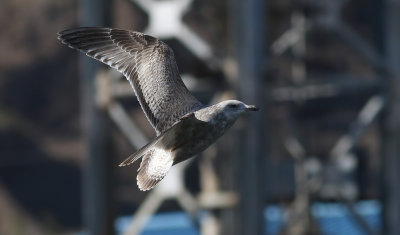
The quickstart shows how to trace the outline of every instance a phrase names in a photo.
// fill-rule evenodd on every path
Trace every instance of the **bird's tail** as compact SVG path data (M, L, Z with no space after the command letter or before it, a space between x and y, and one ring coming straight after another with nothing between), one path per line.
M119 166L126 166L131 164L138 160L138 159L143 158L138 170L137 181L138 186L140 190L145 191L152 189L155 186L165 177L173 164L173 152L165 148L159 141L160 138L157 138L133 154L122 162Z
M155 186L166 176L173 164L173 152L160 148L155 147L147 152L144 156L140 166L138 170L137 180L137 184L140 190L144 191L152 189Z
M185 144L185 133L196 124L198 126L204 123L198 120L192 112L183 116L178 123L175 124L166 131L158 136L151 142L123 161L119 166L126 166L131 164L141 158L143 158L140 166L138 170L137 181L140 190L145 191L152 188L165 177L171 167L174 163L174 150Z

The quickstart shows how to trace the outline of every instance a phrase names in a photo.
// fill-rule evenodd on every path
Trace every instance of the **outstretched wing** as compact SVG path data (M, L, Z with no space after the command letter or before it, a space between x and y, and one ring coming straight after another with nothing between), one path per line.
M59 33L59 40L70 47L81 51L87 55L108 65L116 69L120 72L127 78L136 94L140 104L148 120L156 131L158 135L166 130L174 124L179 118L187 113L197 110L202 104L194 97L190 93L184 84L180 76L172 49L167 45L161 41L151 36L142 33L117 29L90 27L66 30Z

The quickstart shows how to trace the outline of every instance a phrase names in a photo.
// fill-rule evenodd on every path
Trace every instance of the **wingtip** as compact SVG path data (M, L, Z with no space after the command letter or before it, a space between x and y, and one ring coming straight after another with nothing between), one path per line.
M57 32L57 39L63 43L64 43L63 40L63 34L64 36L63 31L59 31L61 32Z
M134 162L131 157L129 157L126 159L117 166L122 167L127 166L133 163Z
M122 167L130 165L132 162L128 162L126 161L131 159L127 159L125 160L118 165L120 167Z
M75 27L77 28L73 28L67 29L57 32L57 38L60 40L76 35L92 33L96 33L109 31L111 30L110 28L102 27Z
M59 40L66 35L76 32L79 28L75 28L71 29L67 29L57 32L57 37Z
M69 30L62 30L64 31L57 32L57 40L58 40L63 44L68 46L69 47L74 49L74 48L70 46L68 42L66 40L65 36L69 34L64 33Z

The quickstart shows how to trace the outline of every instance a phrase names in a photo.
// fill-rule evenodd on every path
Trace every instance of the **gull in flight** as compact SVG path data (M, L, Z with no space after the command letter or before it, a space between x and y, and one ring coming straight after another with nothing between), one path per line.
M247 111L258 111L257 107L235 100L228 100L209 106L202 104L188 90L181 79L172 49L168 45L154 37L138 32L116 29L93 27L86 27L66 30L58 33L58 39L63 43L86 54L86 55L106 64L122 73L130 83L147 118L156 132L157 137L122 162L119 166L127 166L142 158L138 171L137 183L140 190L145 191L151 189L165 177L172 166L198 154L212 144L232 126L239 116Z

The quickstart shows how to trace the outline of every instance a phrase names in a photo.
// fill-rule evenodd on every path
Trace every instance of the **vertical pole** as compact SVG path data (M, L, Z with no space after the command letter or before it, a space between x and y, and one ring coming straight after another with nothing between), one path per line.
M81 106L83 126L83 134L87 148L85 161L83 165L82 194L83 202L83 222L88 235L100 235L113 234L113 219L111 211L111 183L110 175L112 166L111 161L110 146L107 115L105 111L96 106L95 93L96 95L95 77L102 65L94 60L83 55L80 59L81 81ZM110 19L109 14L111 0L82 0L80 3L80 24L83 26L104 26L108 24Z
M383 178L383 224L384 230L382 234L393 235L400 234L400 189L399 185L400 173L400 89L400 28L398 24L400 21L400 1L396 0L385 0L384 28L385 44L385 51L390 74L390 83L388 87L390 94L384 126L384 140L383 145L384 151L382 168Z
M263 136L265 119L262 117L266 107L264 104L262 74L263 76L264 52L265 39L264 30L266 27L266 20L264 17L264 0L235 0L235 8L233 14L235 18L235 41L236 55L238 64L239 88L240 99L249 104L255 104L262 109L257 113L251 113L247 116L247 120L244 132L242 136L240 155L238 160L239 164L237 180L239 184L240 201L238 214L239 218L238 223L239 228L236 231L240 234L262 235L264 226L263 219L264 200L263 196L264 192L262 183L264 179L263 170L263 159L265 156L264 140Z

